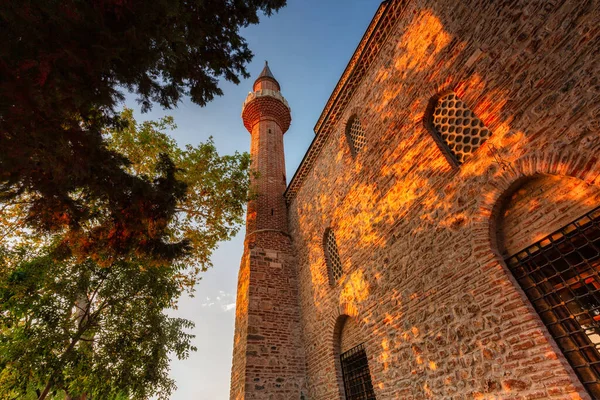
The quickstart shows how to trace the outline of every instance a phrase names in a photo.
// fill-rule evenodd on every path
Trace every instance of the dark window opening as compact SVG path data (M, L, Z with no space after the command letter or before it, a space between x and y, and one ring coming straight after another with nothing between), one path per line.
M329 227L325 232L324 237L323 245L326 263L329 269L330 281L332 285L342 276L343 272L342 264L340 258L334 233Z
M340 356L344 386L346 396L346 400L374 400L376 399L371 379L366 352L363 344L361 344L345 352Z
M348 121L346 127L346 137L348 141L352 155L356 156L359 151L365 146L366 142L366 137L364 129L357 115L353 115Z
M594 210L520 252L506 259L507 264L563 353L592 397L600 400L600 212L600 206Z

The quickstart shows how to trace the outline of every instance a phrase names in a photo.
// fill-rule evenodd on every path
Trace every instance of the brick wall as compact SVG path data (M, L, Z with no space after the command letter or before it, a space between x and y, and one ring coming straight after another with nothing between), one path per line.
M251 151L252 157L252 170L258 173L251 181L251 189L255 199L248 204L247 217L247 231L251 233L257 230L272 229L284 232L288 230L286 205L283 196L286 185L283 139L282 129L276 121L269 119L263 119L252 127Z
M500 252L505 256L510 256L538 241L586 213L600 204L600 188L576 178L551 175L542 175L517 183L517 187L511 191L512 195L501 203L501 208L497 230L497 240Z
M233 353L230 387L230 400L239 400L245 398L246 386L246 354L248 350L247 342L248 330L248 317L249 295L250 273L250 261L248 248L246 248L243 255L238 276L238 283L236 301L236 312L234 336Z
M404 2L404 10L352 98L295 198L289 204L290 228L298 264L302 330L306 352L309 399L340 399L337 326L341 315L350 315L364 339L377 399L472 398L481 399L590 398L503 263L496 237L513 230L505 247L517 247L582 210L598 205L600 103L598 54L600 13L597 1L517 1L501 3L485 1L417 0ZM458 168L451 166L422 121L430 98L449 89L455 91L492 132L492 137L466 162ZM330 285L322 248L323 231L330 226L334 229L345 273L334 286ZM367 134L367 144L355 159L351 156L344 133L346 119L358 112ZM531 201L539 202L535 233L520 234L530 215L511 205ZM536 186L518 186L528 177L546 175ZM500 225L505 231L495 234Z
M343 353L364 342L365 338L363 337L357 322L355 318L348 318L344 323L341 333L340 338L340 353Z

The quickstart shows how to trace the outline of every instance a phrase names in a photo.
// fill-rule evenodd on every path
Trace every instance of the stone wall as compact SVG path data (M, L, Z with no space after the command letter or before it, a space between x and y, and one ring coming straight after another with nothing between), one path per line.
M290 229L298 261L302 326L307 364L308 400L340 399L337 325L342 314L353 318L365 344L377 399L472 398L534 399L539 398L573 399L589 397L504 264L495 234L507 203L524 178L540 175L558 176L562 179L550 179L549 193L563 193L560 209L581 210L598 205L597 199L582 198L562 189L564 176L581 181L575 184L587 188L600 185L599 140L600 115L598 3L593 1L517 1L500 3L487 1L417 0L404 2L405 9L352 98L299 191L289 205ZM422 121L431 97L452 89L491 130L493 136L459 167L451 165ZM334 286L330 285L322 247L323 232L329 227L334 230L345 274ZM347 119L359 114L367 135L367 145L353 159L344 132ZM549 214L539 212L540 226L546 229L556 218L556 200L552 195L539 197L539 210L555 210ZM529 218L513 214L507 218Z
M304 354L299 326L298 285L295 264L289 248L289 239L287 251L255 247L247 249L242 260L238 282L238 293L236 303L236 322L230 399L234 400L299 399L304 389L305 365Z

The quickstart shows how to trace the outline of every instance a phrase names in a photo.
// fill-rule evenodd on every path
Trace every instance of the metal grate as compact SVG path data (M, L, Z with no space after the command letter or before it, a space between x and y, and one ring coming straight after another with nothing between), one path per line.
M491 133L485 126L481 120L453 93L449 93L438 100L433 113L433 126L436 132L447 146L451 153L459 163L465 162L471 154L475 151L490 137Z
M359 119L356 115L351 117L347 125L347 136L351 149L352 154L355 155L363 148L366 143L366 136L364 130Z
M336 241L334 233L331 229L328 228L325 233L324 240L324 249L325 257L330 273L333 285L342 275L343 272L342 265L339 255Z
M340 356L345 392L347 400L376 400L373 388L365 349L363 344L361 344L345 352Z
M600 223L600 207L599 207L528 248L506 259L507 264L567 359L593 398L600 399Z

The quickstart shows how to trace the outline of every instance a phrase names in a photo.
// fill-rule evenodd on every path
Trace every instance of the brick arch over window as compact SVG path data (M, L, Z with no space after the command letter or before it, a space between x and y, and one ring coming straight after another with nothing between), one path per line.
M435 96L431 99L425 112L424 123L426 128L432 135L438 145L448 160L452 165L457 166L467 161L476 150L491 136L491 132L466 104L452 91L448 91Z
M486 239L490 246L479 246L474 249L473 257L480 261L479 267L472 271L475 275L485 274L496 277L498 283L507 282L498 286L498 294L502 299L511 298L515 301L511 323L521 323L532 333L540 332L543 336L536 339L536 350L530 349L545 357L550 368L563 368L567 374L565 378L569 380L574 394L579 394L586 398L584 387L539 317L524 323L521 316L535 312L532 305L509 270L501 253L505 249L500 249L497 238L502 236L497 231L505 228L500 227L500 216L506 201L527 181L539 175L551 175L575 178L595 187L600 187L600 161L596 155L597 151L581 149L574 151L555 152L552 148L545 148L510 161L510 168L497 170L493 165L486 171L481 171L482 175L489 175L480 188L478 213L473 216L471 230L474 238ZM509 345L517 356L525 351ZM555 360L553 354L558 356ZM518 341L514 346L519 345Z
M514 254L521 250L526 248L592 210L600 205L600 188L576 178L556 175L540 174L520 180L505 196L498 209L496 238L498 249L504 257Z
M348 120L346 124L345 131L346 138L349 145L352 156L355 157L359 153L366 143L366 137L364 129L359 117L358 114L353 114Z
M328 271L329 280L331 285L335 285L343 273L343 269L334 232L331 228L327 228L324 233L323 238L323 249Z
M472 231L476 236L487 237L489 244L489 248L480 247L474 254L479 259L485 261L496 261L502 250L498 248L499 216L506 201L515 191L519 187L525 182L540 175L551 175L571 178L575 178L588 184L600 188L600 161L595 151L562 152L560 155L553 151L540 150L534 153L530 153L508 163L510 168L488 172L489 178L485 180L479 191L479 213L473 215ZM482 175L486 175L486 171L482 171Z

